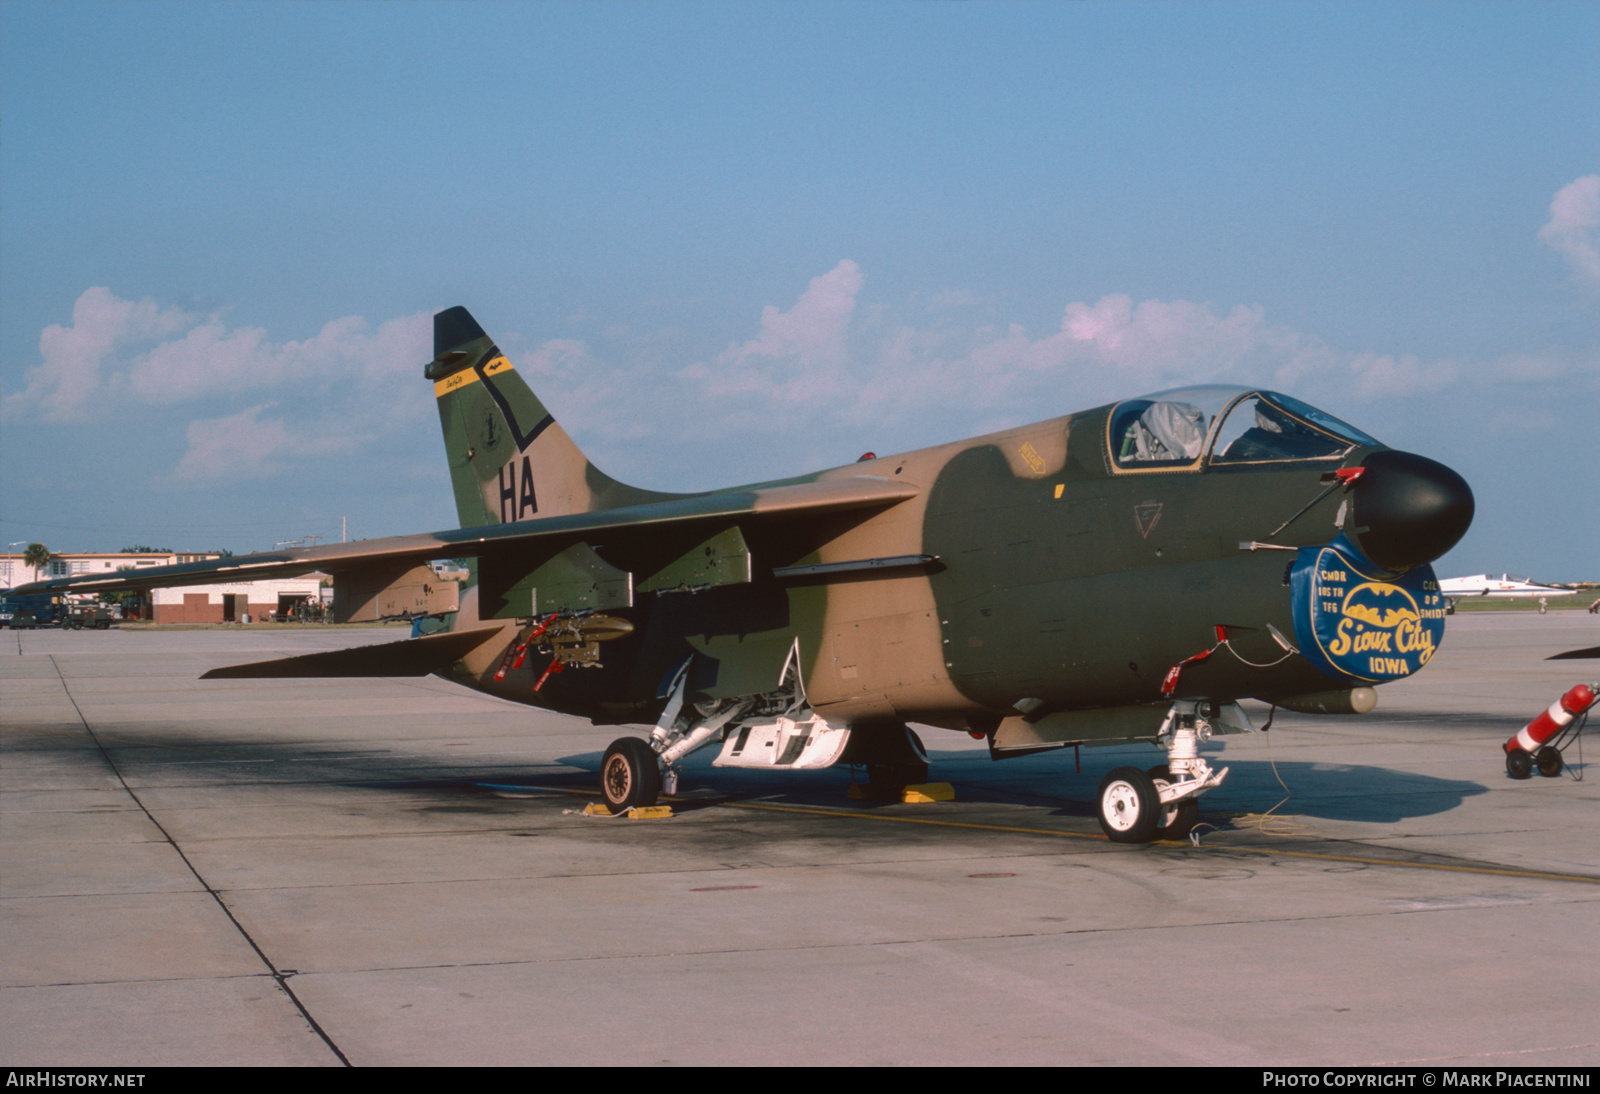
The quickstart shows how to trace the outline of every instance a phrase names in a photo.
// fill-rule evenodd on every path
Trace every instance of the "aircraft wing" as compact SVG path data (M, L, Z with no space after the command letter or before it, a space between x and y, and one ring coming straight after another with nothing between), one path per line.
M758 521L867 509L887 508L917 495L917 486L870 476L853 476L835 479L767 485L716 493L684 496L630 506L502 524L253 554L191 563L62 578L32 583L13 590L17 594L53 592L117 592L250 581L315 572L334 574L376 568L391 570L439 559L547 552L603 534L611 542L753 520Z
M447 668L479 646L500 635L499 628L446 632L388 643L314 653L286 658L215 668L203 674L200 679L311 678L330 677L422 677Z

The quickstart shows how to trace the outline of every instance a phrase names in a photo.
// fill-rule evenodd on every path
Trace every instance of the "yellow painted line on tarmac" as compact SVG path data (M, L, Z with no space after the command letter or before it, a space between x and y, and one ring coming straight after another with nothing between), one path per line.
M1600 884L1600 877L1469 865L1398 861L1381 858L1273 848L1201 845L1197 847L1184 841L1154 841L1157 846L1178 847L1205 852L1243 853L1379 866L1543 880ZM988 831L1007 832L1046 837L1106 841L1102 833L1085 833L897 815L749 802L727 802L728 807L832 817L838 819L862 819Z

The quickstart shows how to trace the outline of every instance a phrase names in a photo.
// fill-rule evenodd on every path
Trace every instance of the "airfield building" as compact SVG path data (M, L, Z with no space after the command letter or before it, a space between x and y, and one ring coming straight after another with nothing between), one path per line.
M286 617L292 605L319 602L321 575L292 578L152 590L148 598L135 609L138 616L160 623L210 623L256 621ZM0 587L7 588L50 578L97 574L202 561L221 557L216 553L150 552L132 553L60 553L40 568L25 563L21 554L0 555Z

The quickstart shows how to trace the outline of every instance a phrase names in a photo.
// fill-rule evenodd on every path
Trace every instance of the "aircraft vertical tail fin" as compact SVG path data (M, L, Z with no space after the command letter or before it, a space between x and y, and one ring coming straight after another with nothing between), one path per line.
M626 486L601 473L568 436L469 312L458 305L434 315L434 359L425 367L425 375L434 385L460 525L473 527L592 511L665 497Z

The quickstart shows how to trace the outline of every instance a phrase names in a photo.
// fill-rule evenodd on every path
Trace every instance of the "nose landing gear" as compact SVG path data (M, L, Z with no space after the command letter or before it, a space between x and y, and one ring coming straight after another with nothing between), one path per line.
M1173 704L1154 743L1167 750L1169 763L1143 771L1130 767L1116 768L1102 779L1097 797L1098 822L1109 840L1122 843L1145 843L1155 840L1180 840L1188 836L1198 819L1198 796L1220 785L1230 769L1214 770L1199 754L1199 745L1217 732L1253 732L1247 716L1236 704L1220 705L1197 701L1178 701Z
M1154 838L1158 840L1185 840L1198 820L1198 800L1192 796L1169 803L1163 801ZM1169 768L1164 765L1148 769L1146 773L1151 777L1159 794L1174 785Z

